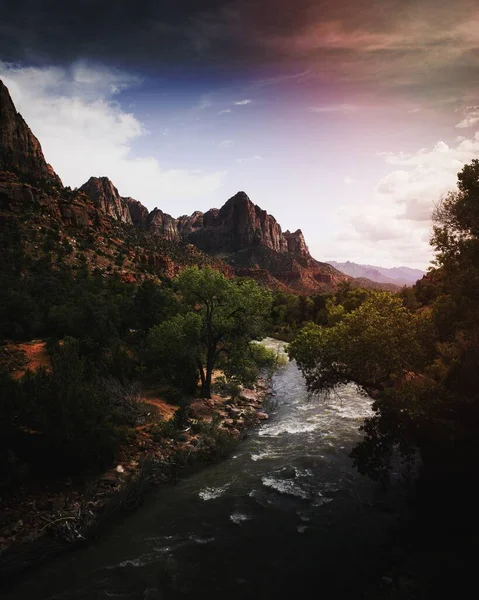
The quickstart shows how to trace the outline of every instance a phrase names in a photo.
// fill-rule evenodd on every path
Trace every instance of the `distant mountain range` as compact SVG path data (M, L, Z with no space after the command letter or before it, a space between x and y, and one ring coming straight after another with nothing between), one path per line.
M425 272L420 270L402 266L398 267L388 268L371 265L364 265L348 261L344 262L328 261L328 263L340 271L355 278L365 278L380 283L387 283L402 286L404 285L409 286L415 283L425 275Z

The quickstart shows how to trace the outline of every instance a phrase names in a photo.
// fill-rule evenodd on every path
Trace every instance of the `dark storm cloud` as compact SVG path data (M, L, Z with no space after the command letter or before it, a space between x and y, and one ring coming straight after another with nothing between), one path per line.
M221 7L222 3L216 0L205 0L201 2L190 0L176 2L169 0L86 0L69 2L61 0L40 1L36 0L0 0L0 55L4 61L26 60L42 62L66 62L81 58L107 62L112 61L140 66L160 60L167 63L185 59L190 51L194 49L190 39L192 23L203 14L216 13Z
M312 69L319 76L332 79L418 92L427 95L426 84L436 93L438 89L462 96L477 74L477 53L479 46L479 12L477 0L371 0L233 0L229 2L210 0L86 0L79 2L24 0L0 0L2 19L0 23L0 60L36 63L65 63L80 59L147 71L169 68L185 70L208 68L228 73L275 68Z

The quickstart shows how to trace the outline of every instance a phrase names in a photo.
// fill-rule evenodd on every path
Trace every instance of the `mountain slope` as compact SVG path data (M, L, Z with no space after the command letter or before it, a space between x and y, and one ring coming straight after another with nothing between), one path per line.
M17 111L6 87L0 79L0 171L8 171L18 175L28 182L39 185L47 183L55 186L62 187L62 182L51 166L45 160L40 143L32 133L22 117Z
M385 283L394 284L399 286L408 285L412 285L426 274L418 269L414 269L407 267L398 267L388 268L369 265L365 265L354 263L349 261L343 262L329 261L330 264L342 272L356 278L365 278L380 283Z
M92 177L76 191L63 187L61 180L45 160L40 144L16 110L6 87L0 81L0 221L13 231L22 250L33 260L48 260L55 269L60 263L76 269L86 267L104 274L117 272L123 279L135 280L147 277L173 277L183 266L191 264L209 264L229 275L249 276L274 289L303 294L334 292L341 283L351 281L353 285L378 286L366 280L355 281L329 264L317 261L311 256L301 231L283 232L277 220L251 201L244 192L238 192L220 208L175 218L156 208L150 211L135 199L121 196L108 177Z

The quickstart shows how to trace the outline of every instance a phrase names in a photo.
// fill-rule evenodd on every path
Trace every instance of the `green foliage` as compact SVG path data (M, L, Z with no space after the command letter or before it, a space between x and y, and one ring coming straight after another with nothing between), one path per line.
M301 327L310 322L320 325L332 326L341 321L344 315L359 307L369 296L369 290L358 288L353 288L349 282L342 282L335 295L298 296L281 292L274 292L269 324L269 330L273 336L288 342L292 340Z
M33 373L28 371L18 383L3 375L0 403L2 434L0 442L0 469L5 480L9 482L27 468L36 476L46 475L70 474L90 469L97 470L112 462L119 442L124 436L124 427L135 413L125 411L125 402L134 402L128 395L129 391L99 379L81 355L78 341L68 338L61 346L53 347L51 372L41 369ZM22 469L15 468L15 464L22 465Z
M374 293L348 312L345 298L335 300L329 308L329 329L310 325L305 327L290 346L289 351L305 374L309 388L313 391L327 391L351 380L374 398L374 415L364 423L364 439L353 451L354 462L361 471L381 480L386 477L396 451L407 461L417 448L421 452L425 475L436 482L447 479L446 485L463 480L476 469L479 452L479 314L478 310L479 284L479 160L474 160L458 174L458 191L445 196L435 209L432 243L436 250L436 267L412 289L405 288L396 296ZM339 316L338 305L345 309Z
M423 369L432 355L432 323L429 313L412 313L405 308L400 298L386 292L373 292L356 310L344 315L343 319L332 327L322 328L312 324L304 328L288 348L289 355L296 360L305 377L309 390L315 392L328 392L352 380L366 393L375 398L374 408L376 415L365 424L366 437L353 454L356 464L360 470L374 477L382 477L388 469L394 448L399 447L404 457L410 456L418 411L411 395L409 404L404 393L409 376L417 382L415 374ZM427 380L420 378L421 386Z
M377 393L385 383L395 377L399 377L406 370L414 370L422 353L418 341L418 330L424 326L424 318L409 312L403 305L400 299L386 292L375 292L357 309L345 315L336 325L329 328L322 328L312 324L304 328L288 348L288 352L305 373L309 388L316 391L326 391L349 381L355 381L369 394Z
M219 418L213 418L211 422L203 421L198 421L192 427L192 432L201 434L200 443L196 448L196 452L199 459L209 463L212 460L224 457L230 454L237 441L224 428L220 427L220 422Z
M201 392L204 397L210 397L213 370L220 362L227 367L244 355L248 350L250 340L263 337L265 328L265 321L270 309L271 297L269 292L259 287L254 281L245 279L228 280L223 274L210 268L191 267L185 270L173 281L182 301L182 313L153 328L148 337L149 354L151 358L157 357L159 371L176 384L188 390L198 376L201 382Z
M261 371L265 371L269 374L273 373L277 365L277 358L275 352L260 343L248 343L246 347L241 346L237 346L232 349L223 368L225 375L230 383L240 383L250 387L255 383Z
M187 393L193 393L196 388L198 377L198 362L201 357L199 342L202 323L200 315L191 312L184 314L180 314L152 328L147 336L147 360L150 368L160 380L168 382Z

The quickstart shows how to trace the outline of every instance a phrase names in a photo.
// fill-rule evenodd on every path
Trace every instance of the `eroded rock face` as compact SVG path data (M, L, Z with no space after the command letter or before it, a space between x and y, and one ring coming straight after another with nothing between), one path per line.
M90 179L78 189L93 200L97 207L105 214L122 223L132 223L132 218L130 212L129 206L126 200L120 196L117 189L107 177L90 177Z
M148 209L138 201L129 197L124 198L127 204L130 212L131 219L133 224L139 227L144 228L147 226L149 213Z
M16 174L33 184L49 184L62 188L62 182L51 166L45 160L40 143L33 134L21 115L17 112L6 86L0 80L0 171L8 171Z
M239 192L227 201L221 209L211 209L199 218L200 213L196 213L196 224L192 226L191 221L185 220L183 227L183 237L204 251L212 253L225 253L236 252L252 246L264 246L276 252L288 252L288 242L275 218L270 215L252 202L244 192Z
M148 216L148 228L164 239L174 242L179 242L181 238L178 228L178 221L169 215L157 208L154 208Z
M178 228L180 232L183 239L187 239L189 235L195 232L203 227L204 221L204 213L199 211L195 211L192 215L185 215L178 218Z
M308 248L301 230L299 229L293 233L287 231L283 234L287 242L288 251L299 255L306 256L310 255Z
M122 272L122 278L144 277L145 273L159 273L172 278L184 264L212 264L229 277L240 275L252 277L269 288L300 293L314 293L334 290L340 282L351 279L325 263L320 263L311 257L301 231L283 233L277 220L251 201L244 192L239 192L218 209L195 213L176 219L157 208L150 212L138 201L120 196L117 189L107 177L92 177L78 190L63 188L59 179L45 160L39 143L15 108L6 87L0 81L0 224L17 218L28 210L37 223L37 232L47 228L53 219L61 227L88 230L94 240L107 250L101 256L113 260L119 247L129 251L129 268L133 268L134 273ZM161 244L156 244L158 237L182 245L180 254L189 256L185 263L173 259ZM148 242L144 248L131 250L131 227L121 227L121 223L144 229L144 237ZM216 256L213 262L197 249Z

